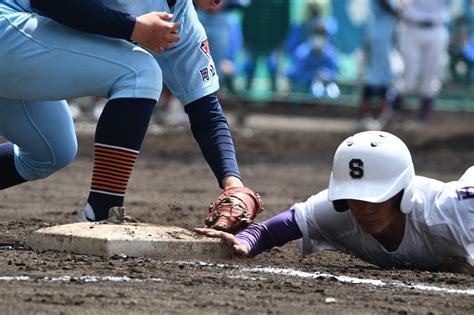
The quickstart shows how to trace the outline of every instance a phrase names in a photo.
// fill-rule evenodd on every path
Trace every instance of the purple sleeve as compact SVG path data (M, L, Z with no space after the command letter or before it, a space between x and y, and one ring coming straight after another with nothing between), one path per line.
M54 20L60 23L75 29L114 38L119 38L129 40L134 28L136 18L126 13L110 9L97 0L30 0L30 4L37 12Z
M242 243L246 245L249 249L249 256L253 257L262 252L276 246L281 246L291 241L301 238L302 234L295 220L295 209L289 209L261 223L253 224L250 225L236 234L236 238Z

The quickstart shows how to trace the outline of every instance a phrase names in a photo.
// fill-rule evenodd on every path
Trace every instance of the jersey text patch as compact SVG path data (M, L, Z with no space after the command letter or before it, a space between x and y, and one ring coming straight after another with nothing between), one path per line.
M470 199L474 198L474 187L472 186L467 186L465 187L464 187L457 189L458 199L461 200Z
M205 39L205 40L201 42L200 46L200 50L210 59L211 58L209 45L208 40L209 39Z

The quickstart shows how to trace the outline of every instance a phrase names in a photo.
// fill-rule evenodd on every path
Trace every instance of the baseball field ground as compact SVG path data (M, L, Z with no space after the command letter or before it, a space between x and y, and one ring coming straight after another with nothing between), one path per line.
M330 252L304 257L300 256L294 243L261 254L253 259L233 258L217 260L169 259L165 255L161 258L137 258L120 255L106 258L60 252L36 252L29 249L26 241L31 232L43 227L73 222L75 211L84 206L90 182L93 153L93 128L78 124L79 155L71 165L47 179L18 186L1 193L0 242L0 314L241 314L468 314L474 311L474 275L467 273L434 272L410 270L385 270L343 254ZM256 220L264 220L326 187L334 151L342 140L356 131L352 119L336 119L278 116L260 113L248 116L244 127L231 123L244 183L260 193L265 203L265 210ZM189 229L202 226L208 205L219 193L217 184L187 127L156 132L151 128L145 142L136 168L131 179L125 203L129 213L145 223L172 225ZM471 118L459 117L446 120L439 118L423 129L402 127L393 131L411 147L417 174L449 181L457 179L474 162L474 130Z

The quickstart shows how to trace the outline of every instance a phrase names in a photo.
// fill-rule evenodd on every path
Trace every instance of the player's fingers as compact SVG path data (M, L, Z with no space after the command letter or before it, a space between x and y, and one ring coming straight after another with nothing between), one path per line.
M199 234L208 235L206 236L216 237L216 232L220 232L216 230L209 228L205 227L203 228L194 228L193 231Z
M163 46L163 48L170 49L173 47L173 43L165 43Z
M176 33L180 26L180 23L172 22L171 22L160 20L160 22L154 24L155 29L156 29L162 32L171 33Z
M162 19L165 20L171 20L173 18L173 14L172 14L165 12L156 12L156 15Z
M235 253L241 256L248 256L249 252L248 248L244 245L240 244L236 244L232 246Z
M193 228L193 232L195 232L199 234L204 234L204 231L207 229L204 227L202 228Z
M169 24L169 30L174 31L178 30L181 26L182 25L178 22L171 22L173 23L167 22L171 24L170 26Z
M235 238L232 234L218 230L217 230L210 228L195 228L194 231L200 234L202 234L206 235L210 237L219 238L227 242L230 246L234 245L235 241Z
M154 43L150 43L150 45L149 46L145 45L143 45L143 46L152 50L156 52L160 53L164 52L164 47L162 45L158 45Z
M199 234L203 234L210 237L219 238L226 242L234 251L237 255L244 256L248 256L249 251L246 245L239 243L235 236L233 234L222 231L209 228L194 228L193 231Z
M170 33L172 34L167 34L166 39L169 42L178 42L180 38L180 37L181 36L176 33Z
M236 239L234 235L226 232L220 231L219 236L222 240L226 241L229 246L232 246L238 244L240 243L236 242Z

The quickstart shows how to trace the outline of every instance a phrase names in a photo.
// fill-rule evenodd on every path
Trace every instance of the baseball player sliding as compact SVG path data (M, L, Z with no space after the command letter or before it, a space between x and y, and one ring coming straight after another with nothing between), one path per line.
M123 206L126 189L143 141L154 106L160 96L163 82L180 99L190 120L192 132L217 180L224 192L212 206L205 220L205 225L229 232L249 223L262 208L260 197L242 183L229 126L215 93L220 86L204 30L197 17L194 3L204 10L219 4L220 0L179 0L156 1L86 0L0 0L0 134L12 141L0 145L0 189L47 177L69 163L75 157L77 146L73 123L65 99L83 96L99 96L109 99L97 124L95 139L95 156L91 187L85 208L79 212L79 219L93 221L107 220L110 214L118 213L124 218Z
M474 271L474 166L470 167L458 181L446 183L437 180L416 175L409 150L399 138L386 132L368 131L353 135L340 144L335 155L328 188L266 221L252 224L235 235L211 229L195 229L197 232L226 240L237 254L251 257L275 246L280 246L290 241L299 239L300 250L305 254L328 250L336 250L353 255L383 268L414 268L430 270Z

